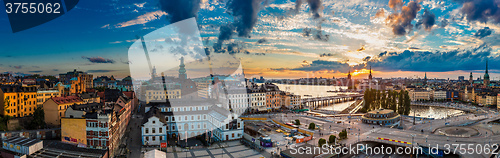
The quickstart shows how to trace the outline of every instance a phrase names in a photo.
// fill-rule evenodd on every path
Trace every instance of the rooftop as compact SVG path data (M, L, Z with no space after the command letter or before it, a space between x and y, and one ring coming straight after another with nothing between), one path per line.
M65 96L61 97L52 97L51 99L57 104L62 104L75 103L84 101L80 98L81 97L76 96Z

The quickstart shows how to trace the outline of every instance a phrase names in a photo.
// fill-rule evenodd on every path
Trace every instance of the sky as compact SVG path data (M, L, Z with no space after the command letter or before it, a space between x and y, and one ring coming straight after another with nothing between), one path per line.
M491 80L499 80L500 74L500 2L499 0L423 0L417 1L399 0L196 0L87 0L78 2L75 8L58 18L31 29L13 33L6 13L0 13L0 72L8 72L18 75L36 74L55 75L77 69L99 76L104 75L122 78L130 75L128 50L139 36L143 36L176 22L195 17L205 52L216 59L221 55L228 55L239 60L247 78L262 76L266 78L345 77L349 71L357 78L366 78L371 66L373 76L382 78L397 77L422 78L426 72L428 78L445 78L456 79L459 75L467 78L472 71L475 79L483 75L487 59L489 63L489 71ZM196 72L196 67L187 65L187 71ZM190 77L198 77L193 73Z

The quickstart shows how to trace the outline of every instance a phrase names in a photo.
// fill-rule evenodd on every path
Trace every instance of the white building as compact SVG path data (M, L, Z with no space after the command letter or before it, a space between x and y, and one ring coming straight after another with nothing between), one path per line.
M266 104L266 91L262 89L253 89L249 88L248 90L247 88L247 94L248 96L250 109L248 109L252 112L256 112L259 111L259 112L263 111L267 111Z
M433 100L445 100L447 99L446 94L447 92L443 90L437 90L433 91Z
M409 92L409 96L412 102L413 101L423 101L430 100L431 98L431 91L421 90L410 90Z
M146 108L146 112L149 113L156 108L163 116L159 115L155 115L146 121L143 121L143 145L145 140L148 139L152 142L152 128L155 128L155 141L159 139L159 136L165 136L174 140L183 140L201 135L205 133L212 135L212 140L219 140L223 141L228 140L241 139L243 132L243 124L242 120L238 118L238 115L227 110L222 104L218 103L214 100L202 99L172 99L167 103L151 102ZM161 126L164 126L160 135L158 127L159 128ZM160 121L159 117L164 117L164 122ZM155 121L156 125L153 126L152 121ZM161 122L166 125L159 124L156 122ZM148 128L148 133L144 132ZM150 142L149 145L153 145Z
M142 123L141 129L142 141L142 145L159 145L167 140L167 128L166 130L167 123L165 119L165 116L161 114L159 109L152 107L146 115Z

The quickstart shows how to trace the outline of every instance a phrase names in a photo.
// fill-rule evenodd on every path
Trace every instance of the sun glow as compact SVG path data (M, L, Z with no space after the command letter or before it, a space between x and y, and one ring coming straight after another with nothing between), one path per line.
M359 70L353 70L355 71L351 74L354 76L360 75L363 74L369 74L370 71L366 69L363 69Z

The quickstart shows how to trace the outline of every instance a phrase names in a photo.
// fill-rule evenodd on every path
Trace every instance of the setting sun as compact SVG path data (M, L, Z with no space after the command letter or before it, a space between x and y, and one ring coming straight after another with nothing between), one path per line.
M355 76L363 74L369 74L370 71L367 69L363 69L359 70L353 70L355 71L351 74L354 76Z

